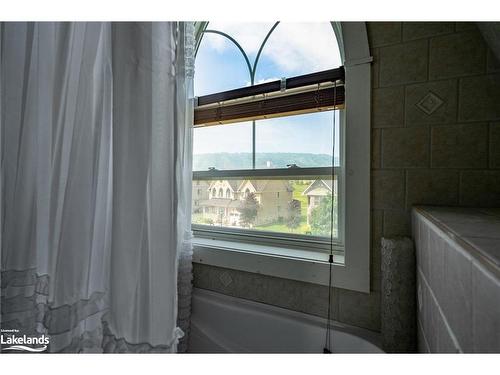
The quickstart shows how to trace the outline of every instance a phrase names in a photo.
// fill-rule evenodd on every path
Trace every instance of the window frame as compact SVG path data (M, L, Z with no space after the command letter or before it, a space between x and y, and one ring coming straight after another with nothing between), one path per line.
M346 92L345 96L346 110L342 112L340 126L343 133L340 144L340 159L344 164L338 175L338 194L345 199L339 199L339 233L343 235L344 263L334 263L332 279L334 286L364 292L370 292L370 158L371 64L372 58L369 52L365 22L332 22L332 27L336 35L345 69ZM241 251L234 239L244 239L239 233L221 233L216 237L213 232L206 236L194 224L193 228L195 239L194 261L202 263L316 283L325 285L327 278L328 262L315 259L318 250L313 248L315 242L301 243L294 237L289 241L278 238L270 239L265 237L271 232L256 233L244 236L256 245L257 251ZM299 260L293 257L287 260L281 255L268 254L264 248L278 245L283 247L296 248L297 244L302 248L312 249L311 258ZM252 171L277 173L281 177L290 176L297 171L283 170L254 170L245 170L245 178ZM197 46L200 42L206 24L197 23ZM215 177L213 171L202 171L197 177ZM229 246L210 245L209 239L214 243L218 240L226 240ZM316 176L329 175L316 170ZM300 174L307 173L307 168L300 168ZM222 257L221 249L227 255ZM262 244L262 249L257 248Z

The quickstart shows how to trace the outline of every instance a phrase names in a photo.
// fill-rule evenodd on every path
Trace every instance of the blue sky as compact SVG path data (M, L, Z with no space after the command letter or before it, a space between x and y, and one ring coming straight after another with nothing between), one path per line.
M272 34L263 50L256 72L256 83L304 74L336 67L342 64L334 33L328 22L317 23L280 23ZM331 155L333 112L326 112L258 121L256 128L256 152L299 152ZM250 85L250 77L246 63L240 51L226 38L213 34L204 34L196 60L194 89L196 97L212 93ZM195 130L194 154L218 152L251 152L251 122ZM246 51L252 65L261 42L274 23L243 23L211 22L207 28L225 32L237 40ZM338 155L338 142L334 153Z

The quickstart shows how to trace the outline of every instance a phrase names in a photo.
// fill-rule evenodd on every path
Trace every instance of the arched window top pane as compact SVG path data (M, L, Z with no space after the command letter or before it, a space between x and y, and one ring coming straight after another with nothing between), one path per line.
M242 47L249 58L252 64L263 41L275 22L216 22L209 22L207 29L221 31L233 37ZM226 39L227 46L223 46L227 48L232 43Z
M256 70L255 79L255 84L284 77L291 77L334 68L342 65L340 52L333 28L329 22L294 23L280 22L269 38L263 50Z
M306 23L280 22L272 32L263 48L256 66L255 62L259 50L268 34L275 24L274 22L239 23L223 22L210 22L207 27L208 32L204 33L196 58L195 95L199 96L246 86L252 83L256 84L285 77L291 77L334 68L342 64L341 56L335 34L330 22L314 22ZM209 31L214 31L226 34L226 36L214 33ZM234 41L240 46L244 53L238 48ZM248 61L244 60L246 54Z
M247 85L250 80L247 66L243 56L236 46L224 37L220 35L209 33L205 33L203 37L197 53L195 64L194 90L195 96L200 96L242 87Z

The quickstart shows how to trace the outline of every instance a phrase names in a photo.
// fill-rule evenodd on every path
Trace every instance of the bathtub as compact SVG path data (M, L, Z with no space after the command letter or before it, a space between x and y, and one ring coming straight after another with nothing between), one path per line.
M195 353L323 353L326 320L321 318L273 306L228 296L202 289L194 288L193 292L192 305L191 331L188 352ZM379 337L376 333L359 328L334 322L331 336L333 353L383 353L378 344Z

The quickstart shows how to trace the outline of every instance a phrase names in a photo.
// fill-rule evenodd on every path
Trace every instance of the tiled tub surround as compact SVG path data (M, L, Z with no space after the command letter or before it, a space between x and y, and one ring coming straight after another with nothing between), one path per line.
M500 209L483 209L444 207L429 207L421 206L413 209L413 230L417 254L417 284L419 351L436 353L473 352L485 353L490 352L500 353Z
M371 53L373 57L372 74L371 159L372 163L371 198L371 290L369 294L334 288L332 307L337 320L380 332L380 237L411 236L411 207L416 204L479 206L500 206L500 64L488 48L474 23L434 22L368 22L367 27ZM327 287L301 282L200 264L194 266L194 284L198 287L324 317L327 310ZM232 282L226 285L219 278L224 274L231 275Z

